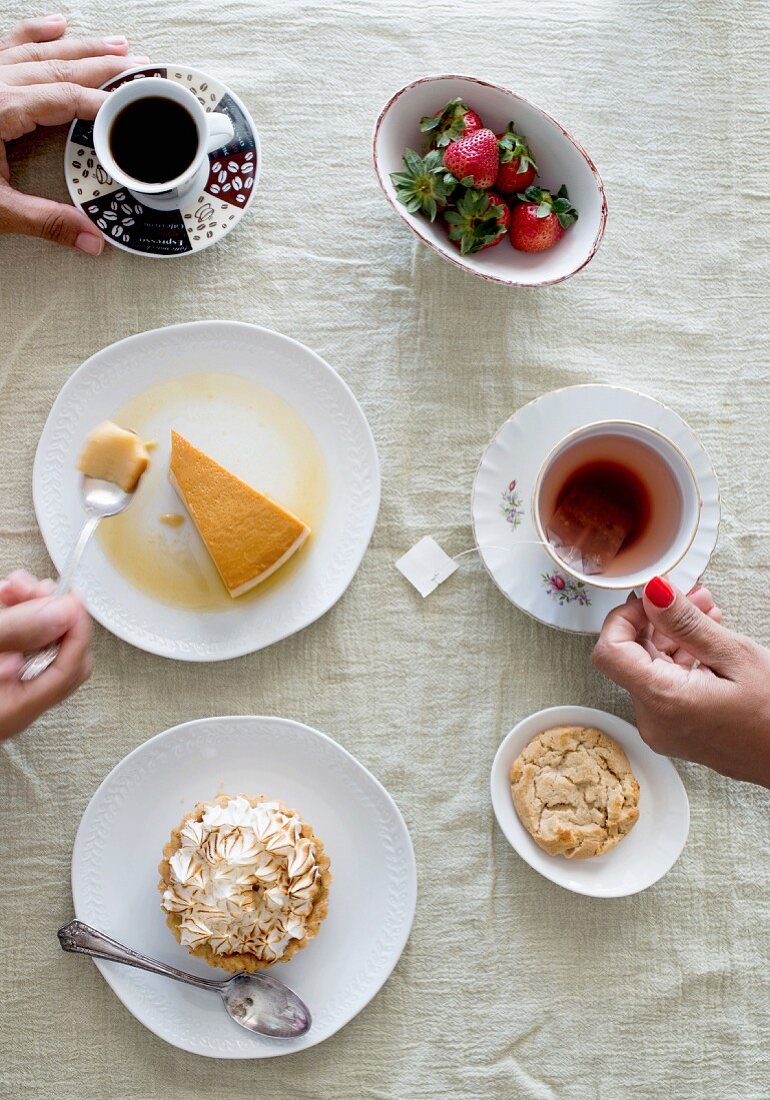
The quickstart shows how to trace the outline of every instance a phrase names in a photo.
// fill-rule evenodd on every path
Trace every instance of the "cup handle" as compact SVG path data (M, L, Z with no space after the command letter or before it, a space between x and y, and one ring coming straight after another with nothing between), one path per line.
M207 113L206 117L208 130L207 145L207 152L211 152L230 143L234 136L234 128L231 119L225 113Z

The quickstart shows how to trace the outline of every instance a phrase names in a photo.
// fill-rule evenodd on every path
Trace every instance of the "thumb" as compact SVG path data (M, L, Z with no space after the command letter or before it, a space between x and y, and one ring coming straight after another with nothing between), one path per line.
M102 235L83 212L72 206L19 192L6 185L0 191L0 232L21 234L38 237L57 243L69 246L89 255L98 255L103 251L104 243Z
M700 661L717 672L728 677L735 670L736 656L736 636L702 611L686 596L675 588L664 578L654 577L645 586L643 598L645 613L655 629L679 644Z

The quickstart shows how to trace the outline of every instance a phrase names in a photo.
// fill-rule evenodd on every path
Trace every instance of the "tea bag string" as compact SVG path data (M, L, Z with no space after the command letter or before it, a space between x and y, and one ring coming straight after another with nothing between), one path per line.
M497 550L505 552L511 552L520 547L527 546L539 546L544 547L547 545L545 541L539 540L519 540L514 544L506 547L491 545L478 545L474 547L460 552L451 556L452 560L457 560L468 555L479 554L488 550Z

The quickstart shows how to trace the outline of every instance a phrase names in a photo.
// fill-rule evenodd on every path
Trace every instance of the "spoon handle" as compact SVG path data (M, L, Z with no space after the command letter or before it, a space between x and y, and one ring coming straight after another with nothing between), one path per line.
M49 599L66 594L70 589L76 571L85 548L102 518L97 515L89 515L63 568L55 588ZM19 679L24 682L34 680L40 675L55 661L60 649L59 641L55 641L44 648L28 655L19 671Z
M69 591L83 553L87 545L103 517L91 513L87 518L73 547L63 567L53 595L58 596L63 595Z
M78 920L73 920L58 930L58 937L63 950L120 963L167 977L191 985L219 992L223 983L189 974L145 956L123 945L90 926Z

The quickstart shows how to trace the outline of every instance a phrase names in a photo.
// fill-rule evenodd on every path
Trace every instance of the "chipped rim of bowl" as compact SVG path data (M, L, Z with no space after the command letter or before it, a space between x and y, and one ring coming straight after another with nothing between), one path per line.
M388 100L380 112L375 124L372 141L372 158L375 173L385 197L407 227L426 245L448 262L477 277L504 285L531 288L554 285L571 277L581 270L591 261L599 247L604 235L608 211L606 196L602 178L591 157L573 135L552 116L531 101L504 85L465 74L436 74L421 77L411 81L396 91ZM594 179L601 198L600 223L587 257L569 272L540 282L523 282L476 270L459 258L453 256L439 247L408 221L386 188L380 168L378 153L379 134L383 120L397 100L406 92L419 85L439 80L456 80L469 82L504 93L524 103L557 128L569 141L586 162Z

